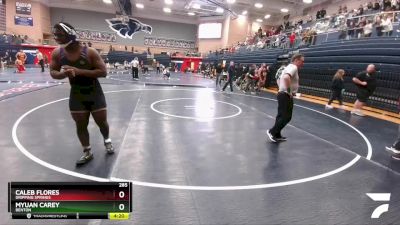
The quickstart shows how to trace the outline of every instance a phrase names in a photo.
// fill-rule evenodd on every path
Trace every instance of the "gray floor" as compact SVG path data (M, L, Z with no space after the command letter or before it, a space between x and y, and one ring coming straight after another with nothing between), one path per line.
M29 224L241 224L400 224L400 162L393 161L384 150L384 146L390 144L397 135L398 125L368 117L362 118L352 116L347 112L336 110L325 111L322 106L297 100L292 122L283 132L290 140L280 144L273 144L266 141L265 131L273 125L277 106L274 95L266 94L260 96L215 92L213 88L194 88L193 85L211 87L214 81L200 78L180 79L184 74L173 74L168 86L154 74L148 79L133 83L128 75L119 75L118 80L106 79L101 79L106 95L112 136L117 152L113 157L105 154L100 133L92 120L90 125L91 143L95 153L95 160L82 167L75 167L74 163L81 153L73 122L69 115L67 99L70 85L56 85L22 94L0 101L0 123L2 127L0 131L1 158L5 160L0 164L1 176L0 194L6 199L8 181L85 181L80 175L92 175L93 179L102 178L112 179L117 178L133 181L133 212L131 221L117 222L92 220L64 221L34 221ZM16 130L16 137L23 147L36 157L59 168L78 173L75 177L44 167L22 153L13 141L12 130L18 119L29 110L42 105L21 119ZM392 193L388 211L378 219L370 219L373 209L384 203L371 200L365 193ZM1 204L1 224L26 224L26 221L10 220L5 200ZM0 90L9 90L15 83L0 83ZM39 83L53 80L44 74ZM371 145L372 155L368 156L368 141ZM347 168L343 166L360 159ZM27 76L37 76L36 72ZM365 139L357 131L361 132Z
M149 86L171 86L176 85L174 86L195 87L201 88L208 87L215 87L215 81L208 79L204 79L203 75L194 73L172 72L171 73L170 79L164 79L163 74L157 74L151 71L150 73L146 74L139 73L139 80L133 80L130 70L113 70L108 74L108 79L115 81L120 82L120 84L130 83L135 84L141 84Z

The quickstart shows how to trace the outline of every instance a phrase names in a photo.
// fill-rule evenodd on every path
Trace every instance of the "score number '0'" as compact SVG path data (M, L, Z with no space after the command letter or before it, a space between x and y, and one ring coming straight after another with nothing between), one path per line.
M128 187L128 183L119 183L119 187L121 188ZM124 191L120 191L118 195L120 198L124 198L125 197L125 193ZM122 211L125 209L125 205L123 204L119 204L119 210Z

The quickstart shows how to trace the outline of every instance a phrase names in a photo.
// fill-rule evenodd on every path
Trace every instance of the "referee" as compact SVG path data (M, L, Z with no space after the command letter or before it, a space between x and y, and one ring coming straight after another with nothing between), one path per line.
M139 67L138 69L139 65L139 62L137 57L135 57L132 61L131 63L132 67L132 78L135 79L133 80L138 79L138 75Z
M275 125L269 130L267 130L267 135L270 141L275 142L286 141L286 137L281 136L281 131L290 121L292 117L293 107L293 97L298 90L299 84L299 79L298 70L303 66L304 62L304 56L301 54L296 54L292 57L291 62L282 72L282 74L279 80L279 90L277 95L278 105L278 113L276 117Z

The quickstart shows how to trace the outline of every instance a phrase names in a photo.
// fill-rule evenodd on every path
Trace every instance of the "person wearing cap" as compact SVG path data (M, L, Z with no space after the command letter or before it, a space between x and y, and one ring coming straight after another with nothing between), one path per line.
M93 48L84 46L76 39L77 35L75 29L68 23L61 22L53 26L53 33L55 40L60 46L52 52L52 59L50 67L50 75L55 79L61 79L68 78L71 85L69 103L69 108L76 125L76 129L78 137L83 148L83 154L76 163L78 166L86 163L93 159L89 138L89 133L87 128L91 114L99 128L104 140L105 149L108 154L114 153L114 149L109 136L109 125L107 121L107 113L106 102L104 94L98 78L107 76L107 72L105 64L97 51Z

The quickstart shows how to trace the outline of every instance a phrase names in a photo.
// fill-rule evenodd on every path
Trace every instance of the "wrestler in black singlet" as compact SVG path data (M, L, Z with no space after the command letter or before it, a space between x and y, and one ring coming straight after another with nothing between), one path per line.
M69 103L70 112L87 111L92 112L106 108L106 103L104 94L100 84L97 78L93 78L82 76L76 76L69 79L71 87ZM87 55L88 49L87 47L83 47L81 55L77 61L72 62L67 59L65 55L65 51L62 47L60 50L60 66L68 65L81 69L85 69L89 70L93 69L88 59Z

